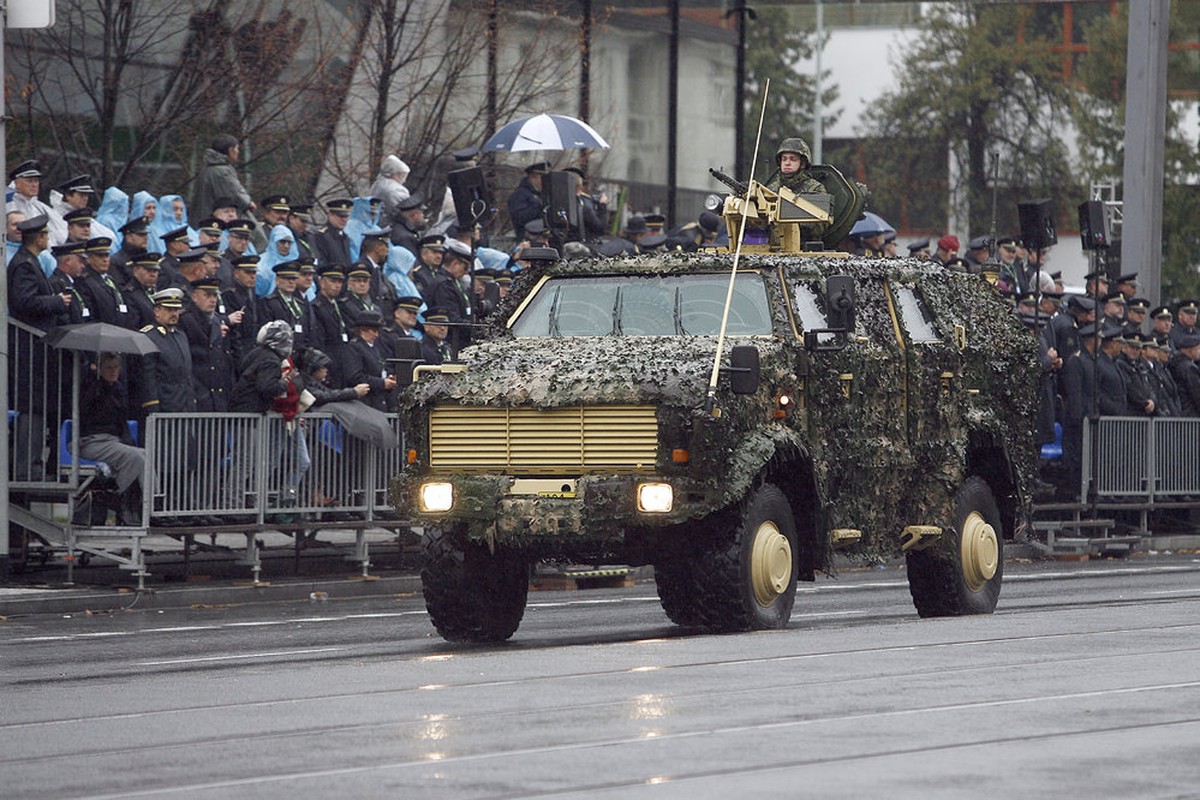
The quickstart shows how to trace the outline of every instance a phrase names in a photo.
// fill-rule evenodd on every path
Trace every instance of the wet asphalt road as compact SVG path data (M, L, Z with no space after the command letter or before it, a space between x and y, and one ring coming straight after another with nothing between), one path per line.
M0 623L0 789L5 798L146 797L245 798L754 797L1196 797L1200 787L1200 561L1194 555L1087 564L1010 564L999 610L989 617L919 620L913 612L902 570L853 572L803 585L791 626L786 631L726 636L689 635L666 621L651 584L628 589L532 593L524 623L510 644L496 647L450 647L432 632L419 597L400 596L338 601L16 618Z

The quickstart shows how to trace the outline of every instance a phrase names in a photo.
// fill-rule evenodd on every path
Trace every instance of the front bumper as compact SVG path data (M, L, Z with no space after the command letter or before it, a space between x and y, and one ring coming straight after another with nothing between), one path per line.
M403 478L394 488L399 506L409 518L431 525L465 525L470 537L518 545L575 541L602 542L620 540L627 529L661 528L706 516L723 507L722 493L709 485L688 478L647 475L590 475L562 481L560 489L529 493L528 483L506 475L479 474L463 475L427 475ZM673 504L670 512L646 512L637 510L637 486L644 483L668 483L673 489ZM454 502L448 512L421 512L417 496L421 486L429 480L453 484ZM560 491L569 485L571 492Z

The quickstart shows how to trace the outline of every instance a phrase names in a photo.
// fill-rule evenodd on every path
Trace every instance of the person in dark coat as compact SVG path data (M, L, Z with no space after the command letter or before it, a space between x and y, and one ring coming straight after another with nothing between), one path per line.
M369 267L362 263L357 263L346 272L347 284L347 290L341 298L342 308L343 313L347 320L354 320L364 313L377 313L382 317L382 310L370 293L370 283L371 273Z
M259 257L255 255L238 257L233 262L233 286L222 293L222 302L226 309L226 314L230 329L229 333L231 357L236 368L255 345L255 338L261 325L258 299L255 292L255 286Z
M219 295L219 282L215 276L197 279L193 282L191 295L180 317L179 326L187 338L193 365L192 373L196 398L196 410L202 412L228 412L234 376L234 367L227 338L228 328L216 312Z
M1119 340L1121 344L1121 351L1115 360L1125 381L1126 391L1126 414L1131 416L1156 415L1158 408L1158 404L1151 376L1142 355L1143 344L1139 334L1125 330Z
M397 384L395 378L387 372L386 360L390 355L379 340L383 320L377 312L366 312L355 319L355 338L345 350L345 373L347 381L351 386L366 382L370 390L361 400L379 411L388 412L391 395Z
M84 268L83 258L87 246L84 242L71 241L51 248L51 252L56 261L56 268L48 278L55 293L68 293L74 299L68 308L70 324L78 324L93 321L91 311L76 284Z
M1097 401L1098 413L1102 416L1122 416L1126 414L1126 380L1115 362L1121 350L1121 332L1119 328L1108 326L1102 326L1100 334L1100 351L1096 360Z
M127 222L118 229L123 236L121 248L110 257L110 273L119 286L126 286L132 278L132 261L135 254L146 251L148 247L149 236L148 225L144 217L139 217Z
M391 229L375 229L364 232L360 252L360 259L356 266L365 266L370 274L369 293L385 319L389 319L398 296L395 286L384 275L384 267L387 261L389 250L388 236Z
M140 374L136 389L142 418L151 413L160 412L192 412L196 410L196 398L192 376L193 366L187 337L178 327L183 305L183 292L175 287L157 292L154 297L156 324L141 329L158 345L159 351L142 356Z
M324 357L331 360L327 368L329 385L340 388L344 385L342 353L350 340L351 322L338 299L345 285L345 274L342 267L335 265L326 265L321 268L318 283L318 295L311 305L313 327L310 338L310 346L319 349Z
M446 241L447 249L428 301L429 306L442 309L448 314L450 325L449 341L455 352L460 352L471 340L471 324L474 320L471 296L462 283L462 279L467 273L473 258L470 247L454 238Z
M390 322L386 323L382 332L382 336L390 352L396 353L396 342L402 339L413 339L418 341L423 337L418 328L418 314L424 303L422 298L418 296L405 296L398 299Z
M1096 355L1098 344L1097 327L1095 323L1089 323L1078 330L1081 347L1065 359L1061 377L1063 404L1063 443L1064 483L1059 487L1063 499L1078 500L1082 477L1082 440L1085 421L1095 415L1096 409L1094 390Z
M433 308L427 311L424 326L424 337L421 341L421 352L423 360L429 364L436 365L455 360L457 353L448 339L449 329L447 324L450 320L449 313L444 309Z
M128 264L132 277L122 290L125 296L133 322L139 330L146 326L155 324L154 305L161 253L143 251L133 254Z
M525 170L525 177L509 197L508 204L509 215L517 240L523 238L525 225L536 219L542 219L546 202L543 194L542 177L550 171L550 165L547 161L528 165Z
M398 202L392 216L391 243L404 248L419 257L421 236L428 226L428 221L425 215L424 198L422 192L416 192Z
M160 270L158 288L179 288L186 294L189 289L190 279L182 275L180 269L182 260L191 257L193 249L190 243L188 226L184 225L167 232L162 237L166 252L160 263Z
M349 238L345 232L353 207L353 198L338 198L327 203L327 224L321 228L315 239L318 263L322 265L335 265L347 267L352 263Z
M297 295L296 286L299 275L299 261L287 261L277 264L273 267L276 283L276 289L259 303L259 322L264 323L275 320L286 322L293 331L292 349L298 357L308 345L308 333L311 328L308 305Z
M339 387L328 382L329 374L335 363L331 357L318 349L310 348L305 355L303 366L305 387L314 397L313 407L317 408L328 403L350 401L364 398L370 392L370 385L365 382L346 387Z
M135 330L134 324L137 320L132 313L123 293L109 273L111 240L105 237L90 239L87 244L87 266L80 277L78 289L84 297L91 312L94 321L103 322Z
M1198 311L1200 311L1200 300L1189 299L1181 301L1177 306L1175 323L1170 329L1168 334L1172 347L1176 350L1180 350L1182 338L1189 335L1200 333L1197 324Z
M47 381L33 366L43 363L49 352L40 339L21 330L10 343L12 361L9 366L10 407L19 412L13 428L13 475L16 480L42 480L46 466L41 457L47 432L58 428L58 403L47 403ZM45 332L70 322L70 306L75 301L71 292L56 292L42 268L39 256L49 245L48 218L43 215L23 221L17 225L23 243L9 262L7 275L9 308L13 319Z
M308 257L312 259L314 264L318 264L320 257L316 244L317 232L312 227L312 204L308 203L299 204L295 203L289 206L286 225L293 233L295 244L295 251L298 258Z
M210 147L203 155L204 163L196 179L190 208L195 218L199 219L210 215L218 199L229 198L236 202L239 215L246 216L256 208L239 178L235 166L240 155L240 145L237 139L231 135L222 133L215 136Z
M445 237L441 234L431 234L420 239L416 262L408 274L410 278L423 298L428 298L436 278L436 271L440 268L445 252Z
M1158 338L1146 334L1143 338L1143 352L1150 365L1150 374L1155 386L1159 405L1157 413L1161 416L1179 417L1182 412L1177 382L1167 365L1171 355L1170 343L1166 336Z
M145 450L135 446L129 431L128 422L132 415L126 383L121 375L122 359L117 353L103 353L99 358L95 374L89 374L80 392L80 438L79 453L82 458L102 462L112 469L120 497L117 520L119 525L135 526L141 523L141 483L144 471Z
M1170 357L1168 364L1178 389L1182 417L1200 417L1200 362L1200 333L1186 333L1176 338L1178 350Z

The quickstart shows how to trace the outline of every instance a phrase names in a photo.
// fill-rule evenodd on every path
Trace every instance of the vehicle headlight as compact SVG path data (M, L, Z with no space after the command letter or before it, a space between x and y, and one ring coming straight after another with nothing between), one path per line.
M454 497L453 484L446 482L429 482L421 485L419 489L419 506L421 511L428 512L442 512L450 510L453 505Z
M662 513L671 512L673 505L673 490L671 485L666 483L640 483L637 487L637 507L639 511L653 513Z

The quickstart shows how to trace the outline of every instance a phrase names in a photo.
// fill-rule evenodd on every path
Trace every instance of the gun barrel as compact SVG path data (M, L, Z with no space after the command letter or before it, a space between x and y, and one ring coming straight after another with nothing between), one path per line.
M748 185L715 168L710 168L709 171L712 176L729 187L737 194L745 194L748 189Z

